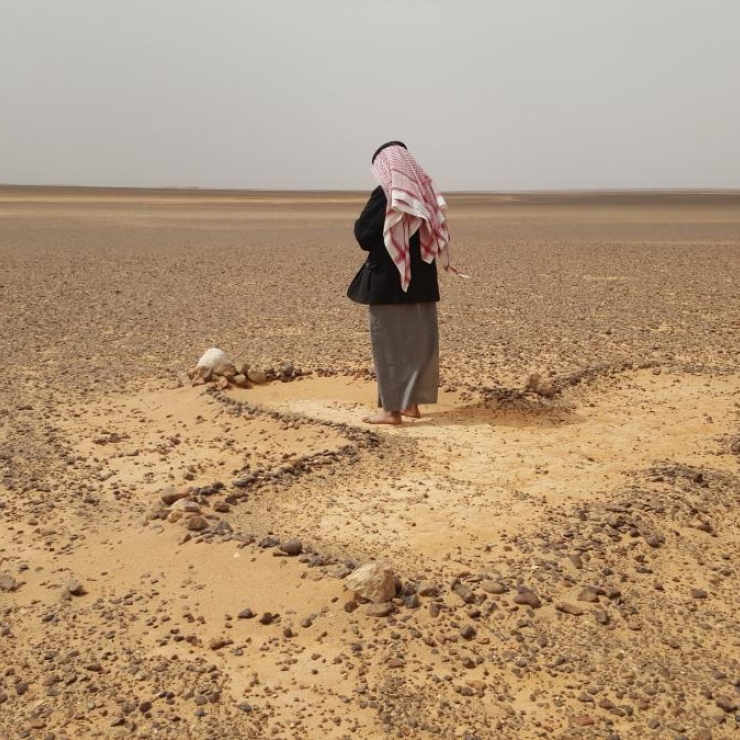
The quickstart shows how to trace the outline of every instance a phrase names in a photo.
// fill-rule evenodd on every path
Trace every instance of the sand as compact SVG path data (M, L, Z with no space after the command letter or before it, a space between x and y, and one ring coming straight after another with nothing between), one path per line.
M7 364L0 380L0 738L13 738L610 738L732 738L740 728L740 645L738 580L740 477L740 193L460 194L449 197L454 262L473 277L441 277L442 384L439 404L399 427L368 427L359 420L375 402L365 310L343 296L362 259L351 232L365 194L105 190L0 187L0 350ZM262 370L293 365L293 379L227 390L191 385L183 375L211 345ZM370 561L385 561L398 577L398 595L383 608L359 602L345 586L347 573ZM534 372L545 395L526 389Z

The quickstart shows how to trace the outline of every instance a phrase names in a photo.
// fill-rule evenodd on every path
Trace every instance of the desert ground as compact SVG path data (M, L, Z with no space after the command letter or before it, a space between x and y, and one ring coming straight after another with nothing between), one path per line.
M351 230L367 194L107 190L0 187L0 350L6 366L0 378L0 738L344 739L357 738L703 740L740 737L740 288L740 193L454 194L448 198L453 260L471 279L441 275L441 398L418 419L396 427L368 427L360 419L376 402L365 310L344 295L363 258ZM191 384L187 372L208 347L220 348L268 382ZM380 563L396 580L386 600L364 600L347 584L368 563Z

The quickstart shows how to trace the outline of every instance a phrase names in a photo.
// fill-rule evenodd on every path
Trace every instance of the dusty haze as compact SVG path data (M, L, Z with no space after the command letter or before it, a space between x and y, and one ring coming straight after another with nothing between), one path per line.
M498 190L594 188L740 188L740 89L739 4L728 1L532 2L398 2L348 3L341 0L189 3L164 0L119 4L77 0L62 2L2 3L0 7L0 97L3 113L0 140L0 183L303 189L353 189L371 186L367 156L387 138L404 138L445 190Z

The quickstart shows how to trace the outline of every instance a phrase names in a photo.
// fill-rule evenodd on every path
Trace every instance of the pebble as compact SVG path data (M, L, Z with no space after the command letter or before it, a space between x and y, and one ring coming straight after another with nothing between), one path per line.
M376 603L370 604L366 607L365 612L368 616L379 617L386 617L393 613L395 608L391 602L386 602L384 603Z
M472 604L475 600L475 596L472 590L464 584L458 582L453 585L452 591L466 604Z
M303 551L303 545L301 540L295 538L291 538L280 544L280 548L283 552L290 556L295 556L300 555Z
M727 713L732 713L736 711L740 706L740 702L726 695L721 695L717 697L715 702L717 707L718 707Z
M8 592L12 592L16 590L19 586L18 581L12 576L8 574L4 574L0 576L0 590Z
M187 490L177 489L171 486L167 486L160 494L160 499L165 505L170 506L179 500L187 498L189 494Z
M204 517L199 515L191 516L187 521L186 526L189 531L201 531L209 527L208 521Z
M247 607L238 612L237 618L242 619L249 619L254 618L255 614L251 608Z
M540 597L531 589L525 586L519 586L518 591L513 600L516 604L529 606L534 609L540 608L542 603Z
M499 581L485 579L479 583L481 589L487 593L498 595L506 593L508 589L506 585Z
M64 587L65 592L71 595L78 596L82 595L86 593L85 589L82 583L77 579L73 577L68 577L65 582Z
M580 616L584 614L584 610L576 605L566 602L560 602L555 605L555 610L574 616Z
M579 593L576 600L588 603L599 603L599 598L598 591L592 587L584 587Z
M404 600L404 604L406 608L413 609L420 607L420 600L418 594L411 594L406 596Z

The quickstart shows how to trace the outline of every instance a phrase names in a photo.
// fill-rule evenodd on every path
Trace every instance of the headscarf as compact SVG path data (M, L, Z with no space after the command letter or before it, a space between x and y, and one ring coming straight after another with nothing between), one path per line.
M373 156L371 171L386 195L387 205L383 233L385 245L400 274L402 290L406 293L411 280L411 262L409 244L410 237L419 230L422 260L431 264L434 259L439 259L445 269L460 274L451 266L449 256L449 244L450 238L445 211L446 203L433 180L408 151L402 142L395 141L382 145Z

